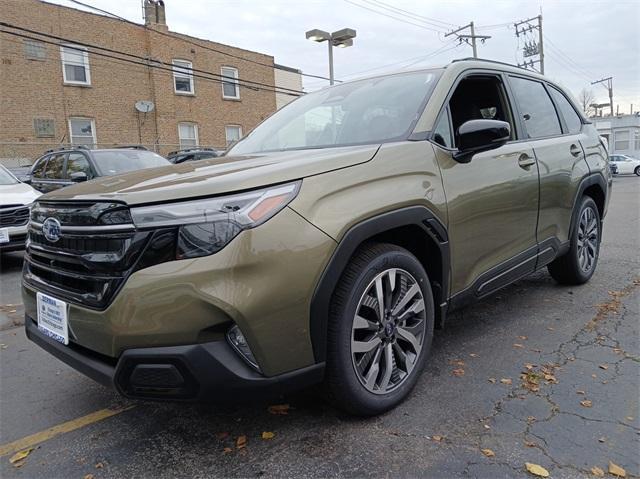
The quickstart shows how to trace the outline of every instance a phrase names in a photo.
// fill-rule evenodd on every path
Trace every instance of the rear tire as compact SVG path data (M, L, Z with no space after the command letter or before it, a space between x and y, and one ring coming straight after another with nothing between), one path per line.
M634 173L638 176L640 176L640 166L639 166L635 168Z
M591 277L596 269L599 253L602 225L598 208L594 200L590 197L584 195L572 226L573 235L570 241L570 248L568 252L548 265L548 270L551 276L560 284L575 285L586 283Z
M327 342L326 389L329 400L337 407L353 415L370 416L382 413L394 407L404 400L416 384L431 348L434 325L434 303L429 279L422 265L409 251L391 244L371 244L360 249L351 260L338 283L331 302Z

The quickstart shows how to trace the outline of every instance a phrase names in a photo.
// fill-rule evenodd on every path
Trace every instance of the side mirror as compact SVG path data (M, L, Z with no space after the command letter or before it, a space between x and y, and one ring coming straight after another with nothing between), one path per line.
M82 171L77 171L79 172L75 172L71 173L70 178L72 182L76 183L83 182L88 180L88 177L86 173Z
M462 124L457 131L457 135L458 151L452 156L455 160L461 163L466 163L470 162L474 154L498 148L505 144L510 138L510 127L509 123L503 121L486 119L479 119L477 120L470 120Z

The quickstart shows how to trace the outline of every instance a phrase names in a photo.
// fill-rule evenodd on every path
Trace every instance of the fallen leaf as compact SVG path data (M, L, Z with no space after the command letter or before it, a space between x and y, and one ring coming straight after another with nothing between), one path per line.
M623 351L622 349L618 348L614 348L613 351L618 354L622 353Z
M608 472L613 475L620 477L626 477L626 470L621 467L615 464L610 461L609 464L608 468Z
M530 447L536 447L537 445L537 443L528 441L525 441L525 446Z
M591 468L591 472L594 476L599 477L604 477L604 471L600 468L596 466L595 466Z
M494 378L489 378L488 381L489 382L493 384L497 383L496 382L496 379Z
M604 364L600 364L599 367L600 368L604 370L607 370L608 369L608 365Z
M15 464L19 462L24 460L34 449L33 447L31 448L25 449L21 451L17 452L10 458L10 462L11 464ZM15 467L19 467L21 466L17 466Z
M485 449L481 449L481 452L487 457L495 457L495 454L493 450L487 448Z
M469 356L473 358L477 358L478 356L478 354L474 353L470 353Z
M579 401L581 402L579 403L584 407L588 408L592 407L592 401L588 400Z
M519 336L518 335L518 339L522 340L526 340L528 339L527 336L521 336L523 335Z
M465 372L465 370L461 368L457 368L459 369L455 369L452 371L453 375L459 377L464 376Z
M86 474L83 479L94 479L94 475L89 473L90 474Z
M450 359L449 364L458 366L462 367L465 366L465 362L463 360L455 359L456 360L451 360Z
M97 462L99 463L95 464L95 468L98 469L102 469L104 466L105 465L101 462Z
M578 390L577 389L576 394L583 395L587 394L586 393L586 392L582 390Z
M512 380L509 378L503 378L499 381L503 384L510 385L512 384Z
M532 352L539 353L543 352L542 351L541 349L533 348L529 350Z
M597 379L597 375L596 374L592 374L591 377L595 379L596 377Z
M242 435L243 436L239 436L236 441L236 445L237 449L241 449L245 447L246 447L247 441L247 440L246 436Z
M276 435L272 432L270 432L264 431L263 433L262 431L262 436L261 436L263 440L267 440L271 439Z
M527 418L527 422L530 424L536 421L536 417L534 416L528 416Z
M601 443L602 443L606 442L606 438L605 437L601 437L597 440Z
M430 437L435 441L437 442L441 442L444 438L443 436L439 435L434 435Z
M627 416L625 419L629 421L633 421L634 419L635 418L631 416Z
M226 454L233 452L231 451L233 450L229 447L225 447L223 450L223 453Z
M536 366L533 364L529 363L525 363L524 367L529 371L530 371Z
M289 411L290 407L289 404L282 404L278 405L273 405L268 407L268 411L270 414L279 415L287 415Z
M514 343L513 346L515 348L524 348L524 345L518 343Z
M531 463L526 462L525 465L528 472L536 476L543 477L549 477L549 472L543 467L539 465Z
M555 331L555 328L551 327L547 327L546 329L550 331Z

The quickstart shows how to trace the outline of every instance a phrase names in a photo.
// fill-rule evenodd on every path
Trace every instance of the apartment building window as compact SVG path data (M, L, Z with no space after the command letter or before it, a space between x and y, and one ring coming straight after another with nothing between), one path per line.
M615 132L615 138L614 151L625 150L629 150L629 141L630 135L628 130L621 130Z
M241 139L242 135L242 127L238 125L226 125L225 128L226 143L228 147L232 143Z
M88 118L69 118L69 128L71 144L78 146L86 146L92 148L96 148L95 120Z
M179 123L178 127L179 139L180 148L183 149L198 146L198 128L196 124L192 123Z
M231 67L221 67L221 74L223 78L222 88L223 94L223 99L239 99L240 97L238 78L238 69Z
M64 83L76 85L90 85L91 83L89 60L87 49L83 47L74 45L65 45L60 47L63 72Z
M42 61L46 60L46 48L44 43L38 41L26 39L23 40L24 46L24 50L25 58L31 60L38 60Z
M174 90L176 94L194 94L193 67L191 62L184 60L173 59Z
M40 138L55 137L55 129L54 120L52 119L34 118L34 128L36 137Z

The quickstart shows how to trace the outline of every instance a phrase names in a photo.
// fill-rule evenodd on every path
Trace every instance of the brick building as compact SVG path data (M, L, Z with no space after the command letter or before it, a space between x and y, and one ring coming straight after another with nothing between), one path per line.
M35 0L0 0L0 21L12 26L1 26L0 38L0 162L16 164L17 159L33 160L49 148L72 144L96 145L100 147L140 144L164 154L179 148L195 146L222 148L251 129L276 109L276 79L274 57L168 31L163 1L145 0L145 25ZM279 103L296 97L278 92ZM287 88L291 83L291 69L286 70Z

